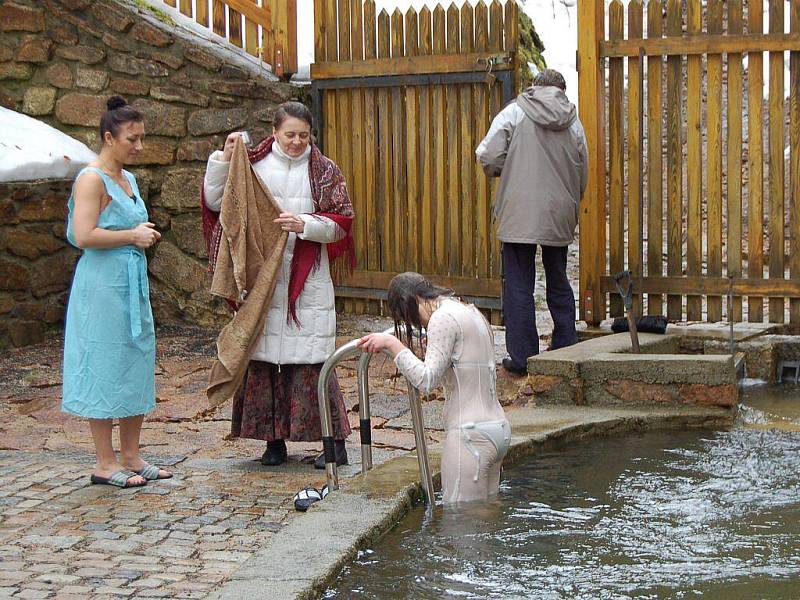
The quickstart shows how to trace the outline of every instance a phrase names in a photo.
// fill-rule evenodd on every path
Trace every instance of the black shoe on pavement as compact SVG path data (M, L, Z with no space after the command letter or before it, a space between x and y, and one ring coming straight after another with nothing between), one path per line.
M348 459L344 440L334 440L335 452L335 458L337 466L348 465ZM317 456L314 463L314 467L317 469L325 469L326 464L325 459L324 452Z
M505 370L512 374L520 376L524 376L528 374L526 369L519 368L513 365L511 358L504 358L502 361L502 365Z
M287 458L287 449L285 441L281 439L270 441L267 442L267 447L260 460L261 464L267 466L277 466L286 462Z

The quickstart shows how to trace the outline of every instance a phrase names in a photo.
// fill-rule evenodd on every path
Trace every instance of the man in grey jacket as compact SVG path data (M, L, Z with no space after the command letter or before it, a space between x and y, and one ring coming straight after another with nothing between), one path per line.
M573 344L577 341L575 323L575 298L566 273L568 245L573 241L579 213L579 203L587 182L588 171L585 135L574 105L566 98L564 77L557 71L548 68L535 77L534 82L496 116L486 136L476 150L476 155L487 175L501 177L494 210L502 249L504 275L503 308L506 330L506 346L510 357L503 360L503 365L508 371L519 374L527 373L527 358L540 352L534 302L535 260L537 245L542 247L542 260L545 272L547 305L555 324L550 348L555 349Z

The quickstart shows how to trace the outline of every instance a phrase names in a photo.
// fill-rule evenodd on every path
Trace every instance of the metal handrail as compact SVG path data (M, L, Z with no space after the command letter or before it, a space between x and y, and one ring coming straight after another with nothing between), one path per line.
M337 364L357 354L362 353L357 370L358 380L362 464L362 475L372 468L371 421L370 417L368 372L372 354L362 352L356 345L359 340L353 340L337 349L323 364L318 381L318 395L327 481L330 491L338 490L338 468L336 464L331 410L328 393L328 382ZM406 378L420 474L426 505L432 506L434 488L431 475L424 432L424 423L418 391ZM394 329L388 329L383 333L392 333ZM388 351L383 351L385 355L392 356Z

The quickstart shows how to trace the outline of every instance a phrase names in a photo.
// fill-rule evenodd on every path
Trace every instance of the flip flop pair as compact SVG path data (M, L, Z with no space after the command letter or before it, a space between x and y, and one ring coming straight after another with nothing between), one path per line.
M139 471L125 470L121 470L114 473L109 477L104 477L94 474L90 478L92 484L109 485L122 488L141 487L147 484L148 481L173 478L172 472L165 476L161 476L161 469L146 462L143 467ZM130 479L137 476L143 477L146 481L141 483L130 483Z
M298 511L305 512L313 504L323 499L328 495L329 491L328 485L326 484L319 490L313 487L306 487L296 493L293 497L295 509Z
M132 471L124 470L116 471L109 477L103 477L92 473L90 480L92 484L107 485L123 488L141 487L146 485L147 481L139 483L130 483L130 480L135 477L144 477L144 475Z

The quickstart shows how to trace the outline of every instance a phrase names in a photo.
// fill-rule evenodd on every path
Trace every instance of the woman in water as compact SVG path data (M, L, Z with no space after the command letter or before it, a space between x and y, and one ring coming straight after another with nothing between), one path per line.
M418 273L408 272L393 277L388 289L388 305L395 324L396 335L375 333L362 337L357 345L366 352L390 351L397 367L415 387L427 394L443 381L446 400L443 416L446 430L441 466L443 499L445 504L486 499L498 492L501 464L510 444L510 426L497 399L493 333L487 321L474 305L462 302L453 296L452 291L435 286ZM413 328L426 330L427 342L424 360L420 360L411 350Z

